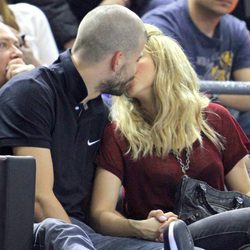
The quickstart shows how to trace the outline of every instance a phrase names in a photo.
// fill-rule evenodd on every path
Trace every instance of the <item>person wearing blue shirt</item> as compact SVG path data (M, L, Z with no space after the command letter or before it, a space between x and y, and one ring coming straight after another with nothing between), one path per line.
M145 14L141 19L146 23L153 24L162 30L166 34L176 39L183 48L193 65L200 79L207 80L216 80L225 81L229 80L242 81L250 81L250 34L244 22L229 14L233 11L239 0L222 1L210 0L179 0L171 4L162 6L151 11ZM250 111L250 95L218 95L211 99L231 109L235 117L250 139L250 113L245 111Z

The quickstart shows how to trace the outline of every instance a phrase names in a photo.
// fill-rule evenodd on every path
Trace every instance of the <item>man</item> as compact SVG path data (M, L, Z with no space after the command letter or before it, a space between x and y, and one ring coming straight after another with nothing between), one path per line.
M0 87L4 84L11 78L15 75L19 74L19 73L33 69L35 67L32 65L26 65L23 60L23 54L20 47L20 42L18 38L15 33L14 33L10 27L0 22Z
M129 82L133 77L136 70L137 61L141 55L145 40L144 26L137 16L125 9L115 6L96 8L82 22L79 28L77 39L71 52L67 51L60 56L57 62L49 67L40 67L12 80L1 89L0 100L5 109L0 111L0 122L3 126L0 138L0 146L6 148L11 148L11 152L17 155L33 155L37 161L36 203L35 212L36 220L40 221L49 217L61 219L66 222L70 222L69 214L82 219L85 218L85 209L88 203L94 169L93 167L94 157L98 147L103 128L106 122L105 109L99 96L103 92L121 95ZM13 94L15 98L15 111L11 120L13 126L9 126L3 114L10 111L12 103L7 102ZM134 37L129 38L130 32L135 31ZM14 123L19 123L19 129L15 129Z
M181 44L192 63L200 78L206 80L220 80L225 81L229 80L242 81L250 81L250 34L246 27L245 23L229 14L233 11L239 0L216 1L218 0L179 0L172 4L163 6L145 14L142 18L144 22L156 25L166 34L172 36ZM220 95L218 96L213 96L212 100L220 103L223 105L238 111L236 118L250 139L250 112L242 112L250 110L250 95Z

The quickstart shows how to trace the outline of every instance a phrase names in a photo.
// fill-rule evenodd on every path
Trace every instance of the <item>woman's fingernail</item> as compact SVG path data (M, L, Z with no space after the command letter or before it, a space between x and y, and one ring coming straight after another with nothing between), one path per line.
M162 215L162 216L159 217L160 220L163 221L167 220L167 217Z

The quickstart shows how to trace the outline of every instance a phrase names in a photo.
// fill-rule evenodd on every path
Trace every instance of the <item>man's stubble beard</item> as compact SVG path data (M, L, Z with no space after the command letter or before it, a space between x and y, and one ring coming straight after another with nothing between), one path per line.
M125 93L127 86L128 83L134 79L134 76L133 76L126 80L124 80L124 78L121 73L122 71L123 73L124 69L121 69L119 73L112 79L107 80L102 82L99 86L99 90L101 93L108 94L116 96L120 96Z

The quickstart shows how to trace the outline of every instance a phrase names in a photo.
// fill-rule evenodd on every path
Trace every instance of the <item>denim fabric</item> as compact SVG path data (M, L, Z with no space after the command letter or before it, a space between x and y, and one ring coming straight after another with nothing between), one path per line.
M34 244L34 250L96 250L88 236L81 228L73 224L65 223L59 220L50 218L45 220L40 223L35 223L33 232Z
M96 233L88 226L82 222L71 217L73 224L65 223L59 220L49 218L40 223L34 224L34 250L163 250L163 243L152 242L133 238L118 237L104 236L100 234Z
M248 249L246 245L250 245L250 208L244 208L221 213L206 218L192 224L188 226L190 230L196 246L204 248L210 250L236 250L243 246L246 246L242 249Z
M40 223L34 225L34 250L163 250L163 244L134 238L118 237L104 236L95 232L95 231L81 221L71 218L73 224L63 223L62 221L54 219L47 219ZM249 250L250 246L250 207L222 213L203 219L188 226L190 230L196 246L195 250L198 250L198 247L209 250L235 250L239 249Z
M133 238L119 237L104 236L95 232L95 231L80 221L73 218L71 218L73 223L77 225L83 229L86 232L93 243L97 250L162 250L163 248L163 243L152 242L150 241Z

